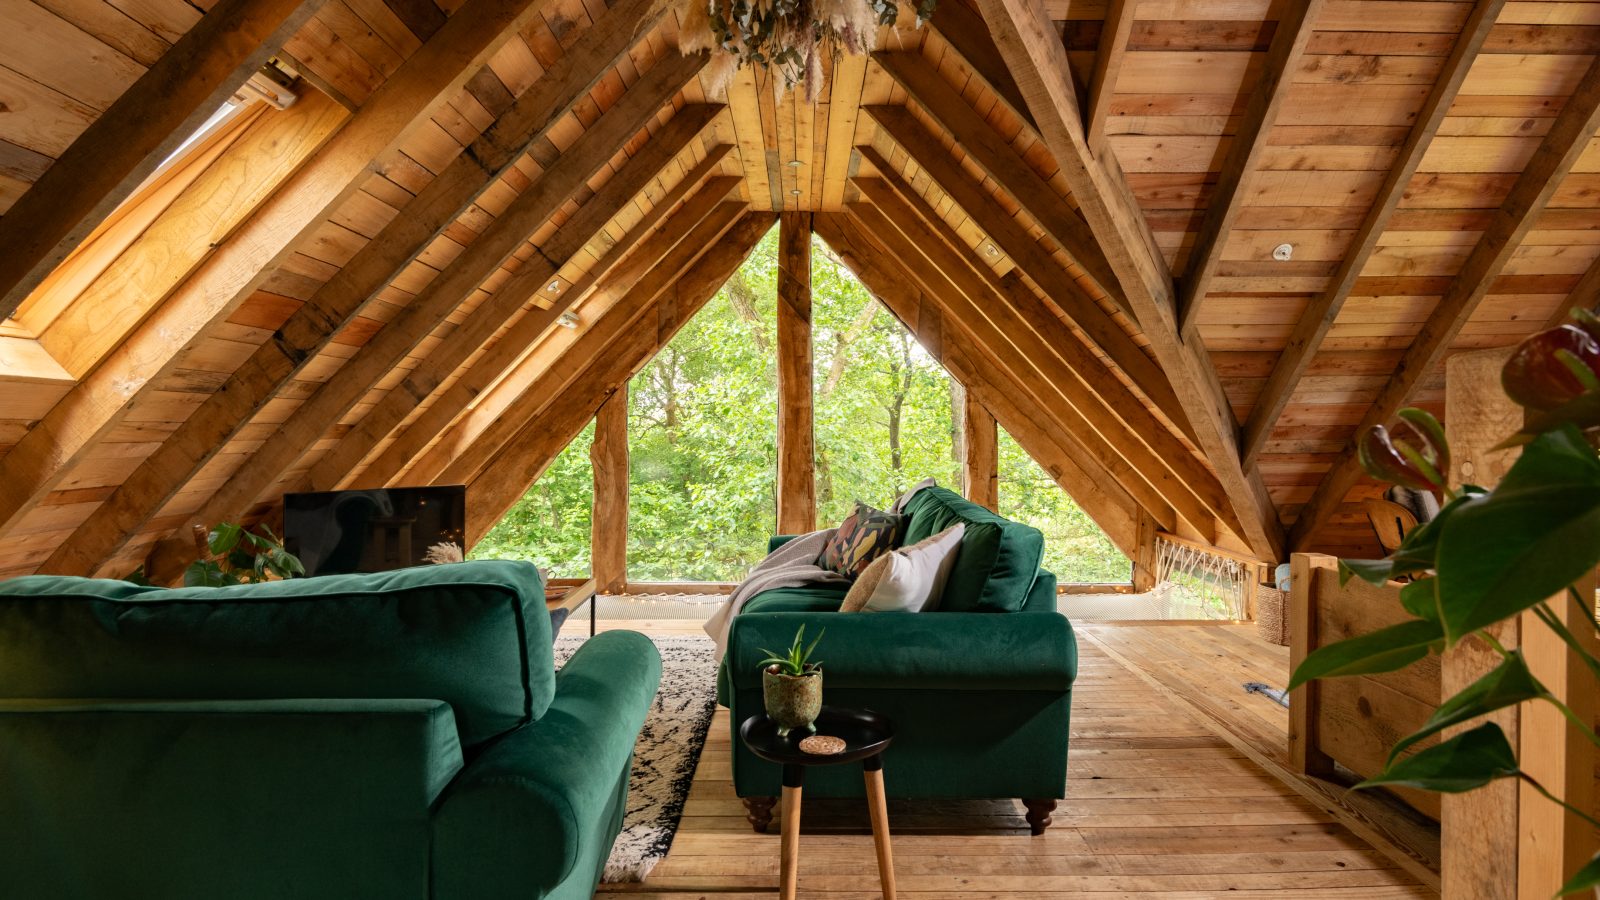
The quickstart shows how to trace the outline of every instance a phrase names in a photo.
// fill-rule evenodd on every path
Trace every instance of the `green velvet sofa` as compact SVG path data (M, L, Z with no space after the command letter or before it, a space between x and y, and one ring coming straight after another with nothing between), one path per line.
M482 561L365 575L323 577L230 588L166 590L85 578L29 577L0 582L0 810L0 882L9 897L272 900L442 898L589 898L622 823L633 747L660 680L660 658L648 638L626 631L591 638L556 674L541 577L529 563Z
M764 831L780 788L780 767L757 758L737 738L739 723L763 710L760 673L761 648L787 648L801 624L809 637L826 631L816 652L824 667L824 703L876 710L894 721L897 735L885 756L884 777L888 796L904 798L1015 798L1023 800L1033 834L1043 833L1058 799L1065 797L1072 684L1076 674L1076 641L1068 620L1056 611L1056 576L1040 568L1043 539L1037 529L1005 519L941 487L919 491L906 507L909 545L961 521L967 528L938 611L915 613L839 613L845 585L769 590L749 600L733 621L719 681L719 698L730 707L734 734L733 779L756 830ZM855 767L817 767L806 773L806 793L824 796L860 796L863 783Z

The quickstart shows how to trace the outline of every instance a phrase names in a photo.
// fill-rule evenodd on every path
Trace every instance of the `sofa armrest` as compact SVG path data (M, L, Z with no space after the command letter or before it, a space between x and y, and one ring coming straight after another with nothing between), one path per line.
M415 886L426 882L431 805L463 766L451 707L438 700L309 699L99 702L13 700L0 702L0 855L8 897L72 897L259 898L284 896L294 884L316 884L316 897L413 896ZM166 856L152 855L156 843Z
M787 543L801 535L774 535L769 538L768 551L768 555L774 552Z
M588 640L557 674L555 699L542 718L499 740L468 765L441 803L434 817L433 877L435 898L526 898L543 896L570 878L582 878L592 891L620 824L633 748L661 679L661 656L648 638L633 632L604 632Z
M780 650L790 645L798 628L805 625L807 638L822 634L816 653L823 664L825 687L897 688L915 690L1069 690L1076 675L1076 642L1069 620L1056 613L985 613L941 612L921 613L755 612L736 616L730 632L727 663L734 690L760 689L759 663L765 656L761 648Z

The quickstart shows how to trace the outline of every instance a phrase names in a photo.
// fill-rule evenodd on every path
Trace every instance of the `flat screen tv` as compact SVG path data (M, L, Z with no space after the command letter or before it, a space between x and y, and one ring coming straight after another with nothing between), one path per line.
M309 576L390 570L421 564L430 546L450 541L462 546L465 527L465 485L296 493L284 495L284 538L286 549L300 558Z

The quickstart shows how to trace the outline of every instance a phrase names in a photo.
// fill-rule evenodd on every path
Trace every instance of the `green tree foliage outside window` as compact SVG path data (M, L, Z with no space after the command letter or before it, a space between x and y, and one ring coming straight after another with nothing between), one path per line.
M1034 525L1044 533L1044 567L1057 575L1060 583L1125 583L1131 579L1131 562L1077 504L1002 428L999 435L999 513L1009 518Z
M728 283L631 382L629 407L630 491L628 575L634 581L738 581L763 557L776 520L776 358L777 229L772 230ZM956 488L961 480L955 435L962 395L946 373L818 240L813 245L813 322L818 525L836 524L858 499L882 507L924 476ZM474 557L529 559L566 578L588 576L592 494L591 427L575 440L474 551ZM1130 564L1067 495L1015 445L1001 438L1001 513L1037 526L1046 533L1046 565L1065 581L1127 581Z

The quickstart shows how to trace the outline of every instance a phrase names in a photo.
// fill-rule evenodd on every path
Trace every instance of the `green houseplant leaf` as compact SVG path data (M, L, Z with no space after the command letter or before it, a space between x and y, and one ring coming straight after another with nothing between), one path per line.
M1560 895L1566 895L1596 888L1600 883L1600 855L1597 855L1575 873L1569 881L1560 888Z
M1403 751L1418 742L1451 726L1463 723L1482 715L1529 700L1545 696L1547 692L1531 673L1520 650L1514 650L1496 668L1441 704L1421 729L1402 739L1392 748L1387 764L1392 766Z
M244 532L243 527L237 524L224 522L217 525L210 532L208 538L208 547L213 557L223 557L233 552L238 545Z
M1444 638L1439 623L1423 619L1405 622L1319 648L1307 656L1293 674L1289 686L1290 691L1314 679L1339 676L1380 673L1398 670L1426 656L1430 646Z
M1497 779L1516 776L1519 772L1514 752L1499 726L1493 723L1487 723L1389 765L1384 772L1357 785L1357 789L1384 786L1408 787L1442 793L1461 793L1475 789Z
M1443 625L1450 642L1527 608L1561 591L1600 563L1600 460L1575 428L1568 426L1532 440L1494 493L1470 498L1443 523L1437 564Z

